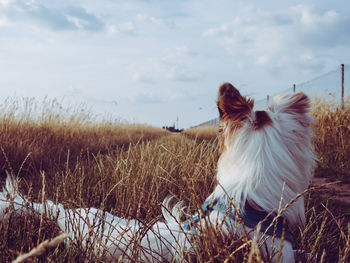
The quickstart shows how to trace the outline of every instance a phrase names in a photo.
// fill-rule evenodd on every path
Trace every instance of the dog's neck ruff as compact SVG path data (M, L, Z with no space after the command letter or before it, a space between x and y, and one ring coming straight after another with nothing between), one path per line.
M241 213L238 217L232 207L228 204L220 203L218 199L214 199L213 201L206 201L203 205L203 211L204 215L208 215L211 211L217 211L226 214L228 218L234 221L240 218L245 227L254 228L260 223L261 223L260 233L264 233L267 235L274 236L279 238L283 238L288 241L292 243L293 242L293 238L289 230L287 221L281 216L277 217L276 214L267 213L267 212L254 209L248 202L246 202L243 213ZM186 231L191 229L193 233L198 234L198 224L201 216L197 215L187 220L183 226Z

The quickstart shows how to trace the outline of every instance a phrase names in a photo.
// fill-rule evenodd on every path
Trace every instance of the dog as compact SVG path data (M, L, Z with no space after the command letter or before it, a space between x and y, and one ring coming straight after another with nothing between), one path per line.
M311 142L312 134L309 97L302 93L275 96L266 110L254 110L254 100L244 97L231 83L223 83L219 89L217 103L220 118L219 129L219 141L220 155L217 168L217 186L206 200L201 211L185 221L180 221L184 208L181 203L171 206L172 198L165 198L162 210L165 221L158 221L148 228L136 220L126 220L95 208L66 209L62 204L56 204L50 201L28 205L27 199L19 194L16 180L8 175L4 190L0 193L0 220L5 221L10 211L19 214L23 212L40 215L42 213L54 218L62 231L69 233L69 242L80 242L84 246L93 240L96 254L102 254L112 260L122 259L127 262L136 253L142 261L170 261L183 259L184 253L191 253L197 244L196 238L208 224L230 237L234 235L247 235L251 239L263 240L265 245L260 248L263 257L272 259L273 262L294 262L294 256L290 229L303 228L305 224L305 215L304 202L302 193L308 188L313 172L316 159Z

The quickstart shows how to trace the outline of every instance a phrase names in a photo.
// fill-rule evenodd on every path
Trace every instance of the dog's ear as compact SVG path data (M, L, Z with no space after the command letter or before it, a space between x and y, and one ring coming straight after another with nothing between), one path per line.
M254 101L250 99L243 97L240 93L234 86L229 83L225 83L220 86L218 94L217 105L220 116L220 120L225 121L231 120L235 123L241 122L245 120L251 112L254 105Z
M274 98L269 106L270 110L276 113L283 113L288 114L296 121L300 124L305 127L309 127L312 122L312 119L308 113L311 111L311 107L310 102L308 96L301 92L291 95L279 95Z
M281 95L277 96L273 99L271 104L269 106L270 110L277 113L281 112L285 113L294 114L305 114L309 112L310 110L310 101L308 97L308 96L301 92L291 95Z

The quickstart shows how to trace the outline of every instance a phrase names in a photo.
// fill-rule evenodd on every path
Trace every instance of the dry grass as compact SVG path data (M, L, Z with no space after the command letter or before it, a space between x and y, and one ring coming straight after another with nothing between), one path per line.
M50 175L70 167L74 166L78 159L88 159L94 155L111 153L117 149L126 148L132 143L151 140L167 135L167 131L150 126L134 124L112 123L104 121L97 122L93 116L79 106L67 109L63 108L57 101L45 99L41 104L32 99L13 100L8 99L6 102L0 105L0 145L2 152L0 155L0 174L4 174L6 170L10 170L16 175L21 168L23 171L21 175L27 178L32 176L35 177L43 171ZM24 159L28 159L23 166L22 166Z
M315 118L314 133L315 133L314 140L314 145L320 161L318 171L316 175L326 176L334 180L335 179L350 183L350 105L350 96L346 101L344 109L339 108L335 101L329 101L325 102L320 99L315 100L313 110L313 114Z
M218 129L216 126L201 126L193 128L184 131L181 133L188 137L197 140L210 140L217 137Z
M54 102L39 119L34 115L17 112L8 105L3 104L0 119L0 140L3 151L1 162L1 175L4 179L7 171L22 178L20 189L31 199L41 203L43 198L63 203L67 207L96 207L122 217L139 219L146 223L160 217L160 204L167 195L174 195L187 204L192 211L198 209L215 186L215 176L218 153L216 127L201 127L189 130L179 134L174 134L152 127L101 122L97 122L84 111L57 109ZM301 262L307 262L314 258L318 262L349 262L350 238L348 227L350 208L338 202L327 203L317 191L312 191L307 199L307 227L302 233L293 233L296 240L294 247L311 253L310 255L301 252ZM343 112L328 105L319 104L315 109L314 114L316 118L315 130L316 134L315 145L321 161L320 166L329 169L345 169L350 161L348 144L350 140L349 128L338 128L333 126L349 125L349 103ZM59 234L54 222L45 218L41 221L29 214L21 216L13 216L5 223L0 223L0 262L7 262L15 259L18 255L29 251L45 240L53 238ZM256 244L240 239L228 239L208 229L201 239L201 246L194 256L188 258L193 262L260 262L255 252ZM73 246L68 247L62 244L56 248L49 249L42 255L35 258L36 262L103 262L105 258L96 256L91 247ZM45 187L43 189L41 175L45 173ZM55 114L61 110L64 114ZM337 161L337 168L332 164Z
M64 233L63 233L51 240L46 240L41 243L35 248L33 249L29 252L25 254L23 254L17 257L12 263L18 263L27 261L32 257L37 257L41 255L45 252L47 248L59 246L58 245L61 243L66 239L68 238L68 234Z

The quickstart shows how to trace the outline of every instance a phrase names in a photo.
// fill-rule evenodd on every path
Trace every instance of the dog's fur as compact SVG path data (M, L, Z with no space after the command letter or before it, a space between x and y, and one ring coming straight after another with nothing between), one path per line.
M219 90L217 104L220 116L219 134L221 155L218 162L217 177L218 185L207 200L216 200L224 204L229 204L243 215L246 202L257 210L276 213L284 211L282 215L292 228L304 227L305 222L304 201L302 195L299 199L294 198L308 188L316 160L311 142L312 132L310 126L313 118L309 115L310 105L308 97L302 93L276 96L271 102L267 110L254 110L254 101L243 96L230 83L224 83ZM0 220L6 220L7 211L11 203L12 210L18 213L29 210L40 213L43 211L52 215L58 215L57 222L61 230L69 233L71 242L82 241L83 245L93 236L95 241L96 254L103 250L110 258L118 259L122 254L126 260L134 253L133 244L138 244L140 258L152 261L179 258L186 252L192 252L195 232L191 228L185 229L184 224L179 222L181 208L179 204L172 208L162 210L166 222L157 222L137 238L134 233L140 233L141 224L135 220L125 220L98 209L65 209L61 204L57 205L50 201L40 204L35 203L31 206L26 206L27 200L18 194L16 181L9 176L3 191L0 195ZM235 234L241 235L251 229L239 227L224 211L214 210L204 217L200 217L200 221L215 222L214 228L220 226L222 232L228 236ZM271 255L280 249L281 239L265 236L268 251L261 249L263 256ZM281 262L294 262L292 244L284 239L280 258ZM169 207L170 199L166 199L163 207ZM250 231L250 238L253 238L254 232ZM275 262L277 257L272 257Z

